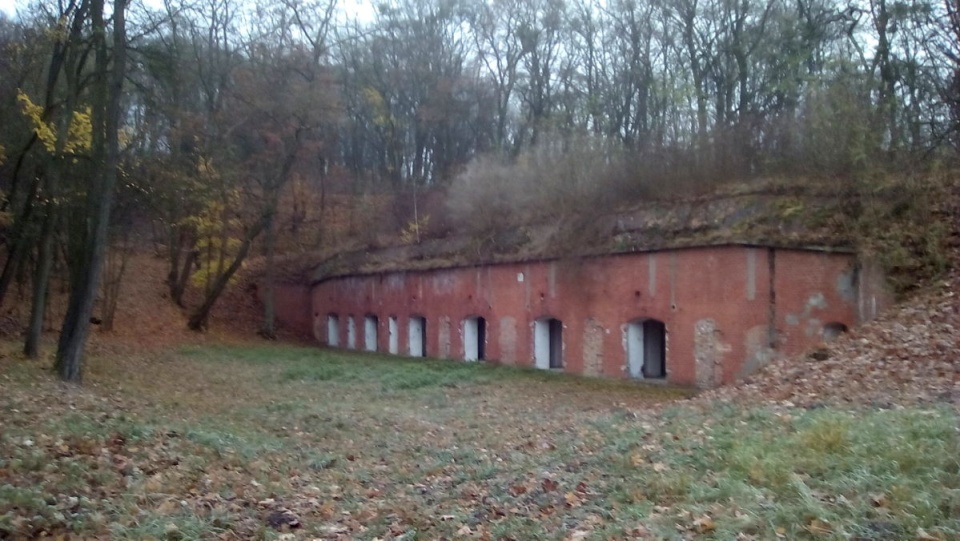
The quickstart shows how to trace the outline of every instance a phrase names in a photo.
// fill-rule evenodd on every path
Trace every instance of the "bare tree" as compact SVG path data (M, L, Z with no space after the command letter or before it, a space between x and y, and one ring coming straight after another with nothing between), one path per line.
M126 73L127 43L125 14L127 7L126 0L116 0L108 12L103 0L91 0L90 19L94 61L91 88L91 115L92 133L91 156L91 180L86 196L86 205L78 220L71 225L76 235L72 245L71 288L68 307L61 330L56 359L56 370L65 381L77 381L81 380L83 353L90 325L90 320L105 256L111 208L115 189L119 159L119 129L121 122L121 101Z

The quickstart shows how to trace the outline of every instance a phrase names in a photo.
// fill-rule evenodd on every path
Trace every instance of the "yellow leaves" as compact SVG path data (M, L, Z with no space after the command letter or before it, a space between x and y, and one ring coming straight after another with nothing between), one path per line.
M378 126L387 126L392 120L383 95L376 89L372 87L365 87L362 91L363 98L366 103L373 111L373 121Z
M67 112L71 115L68 120L66 140L62 142L63 152L67 154L79 154L90 149L92 145L92 134L91 109L87 107L80 111ZM27 94L22 91L18 91L17 99L22 106L24 115L31 121L34 131L48 153L55 153L57 150L58 136L55 124L43 121L43 114L44 110L42 106L34 104Z
M429 215L424 215L418 221L417 219L411 220L401 232L400 235L401 242L405 244L420 244L422 233L429 223Z
M198 159L197 170L201 178L204 179L214 178L218 175L217 171L212 162L212 160L206 157L201 157Z
M230 235L241 227L240 220L231 214L231 209L239 205L240 195L238 189L224 193L222 198L209 199L200 213L185 218L181 223L195 230L197 241L195 247L199 254L198 263L199 267L190 278L195 285L208 287L225 269L226 262L232 260L241 245L241 241ZM199 166L201 176L215 174L211 162L202 159Z
M384 107L384 100L379 91L371 87L367 87L362 90L363 99L372 107L377 110L382 110Z
M56 25L45 28L45 33L47 37L55 41L62 42L66 41L69 36L69 19L66 15L62 15L58 20Z
M53 128L42 120L43 109L40 105L35 105L24 92L18 91L17 99L22 105L24 115L33 123L35 131L38 137L48 150L52 152L56 141L56 136Z

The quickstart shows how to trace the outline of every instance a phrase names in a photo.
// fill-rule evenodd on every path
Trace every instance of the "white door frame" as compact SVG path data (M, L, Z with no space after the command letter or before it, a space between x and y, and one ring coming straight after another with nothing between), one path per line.
M422 357L426 356L426 345L424 342L424 333L426 322L425 318L420 316L410 316L408 326L408 352L411 357Z
M340 342L339 339L339 318L337 314L328 314L327 319L327 347L339 347Z
M369 352L376 352L378 348L378 325L379 321L377 315L366 315L364 321L364 342L365 350Z

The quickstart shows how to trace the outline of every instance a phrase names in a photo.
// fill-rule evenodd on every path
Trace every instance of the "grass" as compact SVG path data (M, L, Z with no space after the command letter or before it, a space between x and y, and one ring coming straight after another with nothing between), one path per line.
M938 532L947 539L960 535L960 441L957 434L957 414L950 409L841 411L830 409L777 413L767 410L722 408L705 414L676 409L676 420L700 429L680 436L670 431L649 436L632 463L657 465L653 476L644 466L634 473L628 464L620 470L625 486L638 488L620 493L619 499L641 516L653 502L672 502L671 511L655 518L662 534L684 517L710 516L711 537L730 540L743 532L760 538L875 539L915 538L918 531Z
M564 539L570 537L676 539L850 539L957 538L960 534L960 442L957 413L950 408L780 410L682 402L685 393L672 389L470 363L364 355L288 346L190 346L138 356L104 355L91 359L85 389L62 387L41 367L21 361L0 360L0 538L64 534L122 539L275 539L288 530L305 539L425 538Z

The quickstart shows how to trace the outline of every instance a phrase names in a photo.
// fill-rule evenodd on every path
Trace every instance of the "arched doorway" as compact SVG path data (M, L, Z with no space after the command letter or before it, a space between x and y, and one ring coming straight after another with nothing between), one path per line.
M378 329L379 321L376 315L369 314L365 316L364 323L364 346L366 351L371 352L376 352L378 348Z
M534 322L534 355L535 367L543 369L558 369L563 368L563 325L561 321L555 318L542 318Z
M486 326L486 319L478 316L465 319L463 323L463 334L464 360L469 361L485 360Z
M848 332L848 328L845 324L837 322L830 322L823 326L822 333L822 337L825 342L831 342L837 339L841 335Z
M411 316L409 320L408 329L408 337L409 355L413 357L426 357L426 344L427 330L426 319L421 316Z
M334 313L330 313L327 317L327 345L330 347L339 347L339 319L338 315Z
M666 331L664 322L653 319L638 319L628 323L626 327L626 348L628 369L631 377L643 379L662 379L666 377Z

